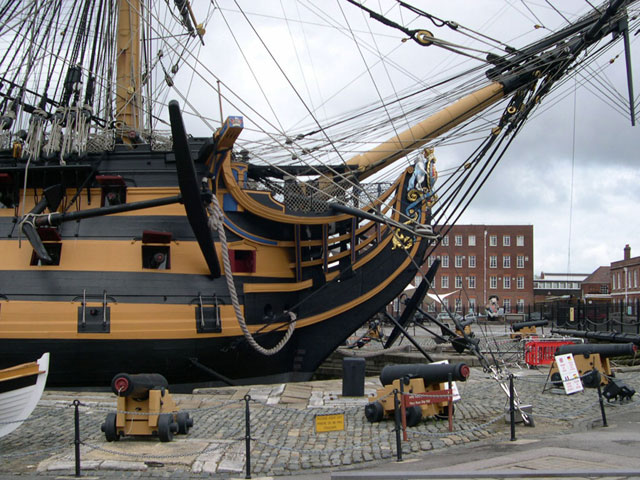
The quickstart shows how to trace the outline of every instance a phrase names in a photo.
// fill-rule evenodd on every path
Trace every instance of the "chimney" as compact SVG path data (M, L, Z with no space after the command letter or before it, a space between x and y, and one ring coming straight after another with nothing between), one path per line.
M631 250L629 244L627 244L624 249L624 260L629 260L631 257Z

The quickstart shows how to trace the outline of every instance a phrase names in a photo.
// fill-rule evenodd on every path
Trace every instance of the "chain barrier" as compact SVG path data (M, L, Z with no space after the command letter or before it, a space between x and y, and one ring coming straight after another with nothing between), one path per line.
M81 444L86 447L92 450L96 450L115 455L133 458L182 458L197 455L202 455L219 447L219 445L214 443L198 451L181 453L179 454L166 454L160 455L131 453L113 450L82 441ZM239 442L239 440L233 440L228 443L230 444Z
M0 425L7 425L11 424L29 422L37 420L43 417L47 414L46 413L42 413L37 415L33 414L26 418L22 419L4 421L0 422Z
M362 449L362 444L355 444L351 447L343 447L335 449L328 449L324 448L320 450L310 449L304 449L289 447L282 445L274 445L270 443L257 439L251 438L256 443L273 449L299 453L304 454L319 454L330 455L336 453L341 453L349 451L358 451Z
M482 430L486 430L490 426L502 419L504 419L504 414L500 414L488 421L482 424L467 428L451 431L453 432L424 432L417 430L407 430L407 432L413 435L422 436L428 436L432 437L443 438L468 432L472 432Z
M312 448L300 448L295 446L275 444L269 437L269 426L283 420L290 421L295 426L306 424L310 418L322 414L342 413L348 416L347 429L358 428L362 425L362 410L368 403L363 401L360 405L329 405L307 406L303 409L294 408L279 404L271 404L264 400L250 399L251 403L258 406L258 414L248 422L253 434L247 438L257 445L270 449L314 455L327 455L362 450L362 444L349 444L336 448L328 449L318 446L321 440L311 439L314 445L308 445L309 439L295 437L294 442L302 441ZM93 442L82 441L78 442L86 448L124 457L139 458L181 458L205 454L219 448L236 448L239 443L248 439L242 436L245 426L241 419L245 412L242 408L226 410L219 420L207 425L207 429L217 432L224 438L210 437L209 444L204 448L188 452L161 455L128 453L106 448ZM411 440L422 437L443 438L486 430L492 425L505 417L504 412L481 424L475 424L472 419L484 416L473 409L467 411L467 404L461 400L459 413L464 414L464 419L459 422L459 429L452 431L425 431L420 427L407 430ZM597 400L579 409L571 408L566 411L549 413L527 413L533 418L566 419L576 419L593 410L598 404ZM181 410L194 414L194 418L208 416L228 406L242 403L243 399L234 399L190 410ZM62 451L70 446L66 444L27 452L0 454L0 458L17 458L45 453ZM69 408L73 405L59 403L45 406L48 411L41 412L26 419L3 422L1 424L40 420L50 414L51 409ZM91 415L98 411L114 412L114 407L89 403L78 403L83 413ZM518 376L513 379L528 385L540 385L548 383L548 376L544 379L531 376ZM469 384L464 382L461 393L464 395L481 390L486 391L488 385L479 383ZM609 408L635 408L640 405L640 401L635 400L622 403L606 403ZM378 434L383 438L395 431L395 426L391 423L378 426ZM443 394L426 392L411 394L416 397L443 399ZM156 415L160 412L132 412L115 410L119 413L142 416ZM625 380L632 380L640 377L639 373L623 375ZM239 426L229 433L221 427L234 427L235 422L239 422ZM381 401L394 395L390 393L377 400ZM437 425L423 426L424 428L437 429ZM260 435L267 436L266 440L259 439ZM497 432L493 431L485 434L489 435ZM351 437L347 431L347 440Z
M58 446L45 448L26 452L13 453L7 454L0 454L0 458L19 458L27 456L31 456L42 453L61 451L70 445L56 445Z

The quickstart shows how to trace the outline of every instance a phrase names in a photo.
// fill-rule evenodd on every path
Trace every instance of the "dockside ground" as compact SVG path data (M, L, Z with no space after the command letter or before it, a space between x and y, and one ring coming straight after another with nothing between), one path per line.
M282 476L298 478L345 478L355 476L362 478L498 478L540 476L640 478L640 463L636 450L640 440L640 410L635 396L628 404L606 404L609 426L603 428L597 393L592 389L568 397L559 389L544 389L548 368L514 370L516 388L522 403L532 405L535 427L516 426L516 441L511 441L509 424L505 420L506 395L496 381L481 369L474 367L467 382L458 384L462 399L456 404L453 431L449 433L447 420L428 419L408 430L408 441L402 442L403 462L397 462L396 439L393 422L368 423L364 415L366 397L342 397L340 379L305 383L207 389L188 395L174 395L181 409L190 413L195 423L188 435L178 435L168 444L151 437L126 437L117 442L107 443L100 427L107 413L115 411L115 396L109 393L66 392L46 391L33 415L16 431L0 440L0 476L53 477L74 475L74 399L80 400L81 463L82 475L94 478L156 478L245 477L247 460L245 446L245 396L250 396L251 431L250 472L252 478ZM318 415L341 412L345 419L344 431L315 432L315 420ZM637 390L640 385L640 370L631 368L617 373L617 377ZM366 378L365 394L372 394L379 385L378 378Z

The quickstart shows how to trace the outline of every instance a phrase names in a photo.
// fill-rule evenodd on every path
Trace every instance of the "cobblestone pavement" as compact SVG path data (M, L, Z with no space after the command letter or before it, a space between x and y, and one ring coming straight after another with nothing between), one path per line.
M82 470L85 475L195 478L209 476L244 476L246 464L245 443L245 395L250 395L251 433L251 473L254 477L298 474L354 468L391 460L396 456L396 439L393 422L368 423L364 415L366 397L342 397L340 379L305 383L205 389L189 395L172 395L182 411L188 411L195 422L189 434L176 436L172 442L162 443L152 437L126 437L117 442L107 442L100 428L107 413L115 411L115 396L109 393L65 392L47 391L32 415L20 428L0 440L0 473L52 475L68 475L74 473L74 398L79 400ZM479 368L473 368L468 382L458 382L461 399L455 406L453 432L449 433L447 420L426 419L408 430L408 439L402 446L405 458L417 453L500 437L509 438L509 425L505 422L506 395L497 382ZM518 426L518 436L549 434L570 430L576 421L600 416L597 393L592 389L570 396L549 388L543 393L547 374L545 368L540 370L514 369L515 383L521 403L533 405L534 428ZM318 414L345 413L345 431L315 433L315 419ZM632 369L616 376L635 388L640 384L640 372ZM380 384L378 378L366 378L365 395L373 394ZM636 408L636 401L626 405L607 405L606 409Z

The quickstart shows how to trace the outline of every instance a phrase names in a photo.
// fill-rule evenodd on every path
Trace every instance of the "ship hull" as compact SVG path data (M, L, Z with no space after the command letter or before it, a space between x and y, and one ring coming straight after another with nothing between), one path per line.
M0 368L39 356L43 352L50 352L51 358L48 381L49 387L108 387L113 377L119 373L162 373L172 385L187 385L256 384L278 382L308 381L324 360L369 318L386 306L387 302L378 296L344 313L306 327L297 328L291 339L280 352L267 357L253 349L242 336L210 338L122 339L77 339L25 338L0 340ZM278 332L260 336L258 341L268 347L276 344L284 335ZM409 281L415 274L409 270L396 280L399 286Z

